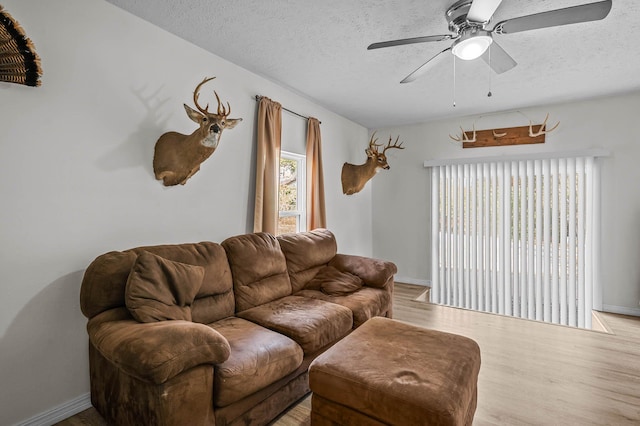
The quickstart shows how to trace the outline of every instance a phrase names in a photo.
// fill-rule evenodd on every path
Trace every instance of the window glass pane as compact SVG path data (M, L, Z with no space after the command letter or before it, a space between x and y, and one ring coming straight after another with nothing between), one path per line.
M285 217L280 217L278 225L278 235L289 233L293 233L297 232L298 225L297 227L298 216L289 216Z
M304 210L304 191L305 187L304 176L305 165L304 156L282 151L279 168L279 191L278 195L279 211L278 234L299 232L305 229Z
M298 191L297 186L297 180L298 162L294 160L285 158L281 158L280 163L279 192L279 211L293 211L297 210Z

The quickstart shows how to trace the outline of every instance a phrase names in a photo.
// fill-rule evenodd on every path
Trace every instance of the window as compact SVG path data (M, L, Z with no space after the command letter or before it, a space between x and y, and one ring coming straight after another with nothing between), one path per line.
M306 201L305 193L306 187L305 175L306 165L305 156L293 153L282 151L280 156L279 177L279 188L278 199L279 209L278 234L306 231L306 213L305 209Z

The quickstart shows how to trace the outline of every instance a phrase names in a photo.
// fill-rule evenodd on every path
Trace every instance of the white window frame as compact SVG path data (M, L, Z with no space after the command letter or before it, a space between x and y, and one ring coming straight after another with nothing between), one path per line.
M279 218L286 217L296 217L296 232L302 232L306 231L307 224L306 207L306 156L304 155L282 150L280 154L280 159L285 159L292 160L297 162L297 210L291 211L279 211Z

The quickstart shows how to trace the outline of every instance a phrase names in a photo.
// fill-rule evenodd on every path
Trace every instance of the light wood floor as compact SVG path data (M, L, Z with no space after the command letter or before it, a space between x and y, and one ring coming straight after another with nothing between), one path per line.
M424 287L397 284L394 299L395 319L420 326L467 336L477 341L481 347L482 361L478 386L478 404L473 425L640 425L640 318L609 314L598 314L611 334L584 330L429 304L415 299L424 291ZM310 402L308 396L273 423L279 426L305 426L309 424ZM58 424L64 426L102 426L106 424L94 409L89 409Z

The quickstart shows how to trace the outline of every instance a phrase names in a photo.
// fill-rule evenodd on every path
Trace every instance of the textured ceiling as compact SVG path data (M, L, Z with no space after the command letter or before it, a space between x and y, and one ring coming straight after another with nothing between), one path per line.
M420 44L368 51L366 47L371 43L385 40L448 33L444 12L455 0L267 0L107 0L119 7L244 68L297 92L332 111L370 128L409 124L450 117L506 110L640 90L640 2L636 0L614 0L611 12L605 20L496 36L495 40L519 63L514 69L499 75L492 73L484 61L456 61L455 95L456 107L453 107L454 85L453 55L447 54L435 64L428 74L415 82L401 85L399 81L435 54L450 45L450 41ZM504 0L494 15L493 24L509 18L592 2L594 0Z

